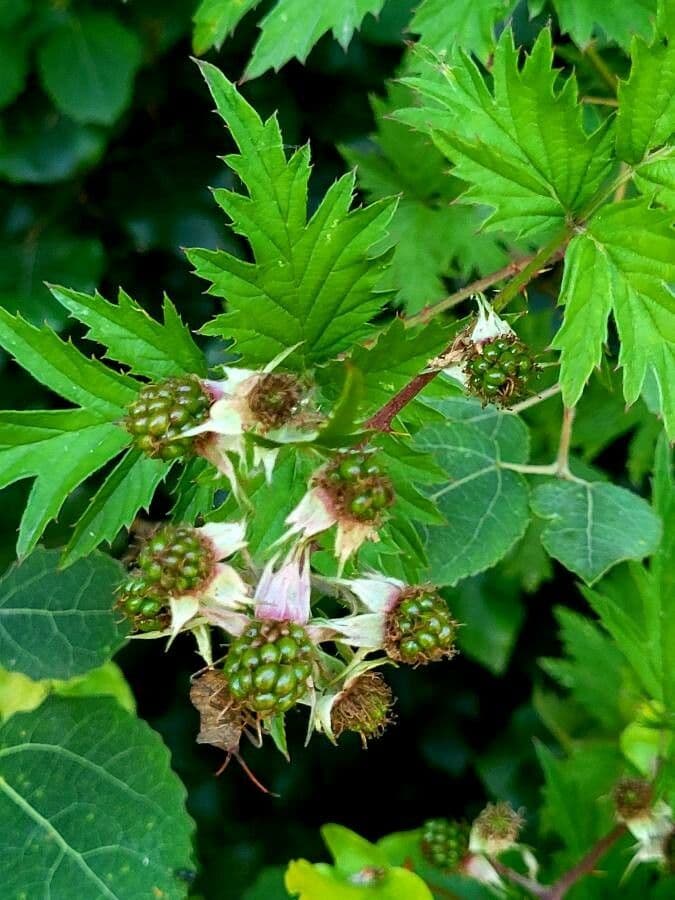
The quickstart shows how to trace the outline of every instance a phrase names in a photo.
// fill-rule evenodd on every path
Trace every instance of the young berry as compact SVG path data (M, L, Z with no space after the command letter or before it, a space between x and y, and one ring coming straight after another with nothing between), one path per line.
M211 400L204 391L199 380L193 376L171 378L162 382L145 385L141 390L137 399L129 406L124 423L127 430L133 437L133 444L149 456L169 460L190 455L194 445L194 437L179 438L181 433L202 423L208 416Z
M300 382L294 375L279 373L268 373L262 377L250 393L248 397L248 404L251 411L259 423L266 429L280 428L297 414L303 395L303 390Z
M476 345L474 353L466 364L465 372L469 391L486 403L493 402L506 406L528 393L528 389L538 370L526 345L513 335L503 335Z
M252 710L262 715L271 715L287 711L299 701L307 691L309 681L311 677L314 648L303 627L291 622L257 619L253 619L244 634L232 641L223 666L223 671L227 678L231 694Z
M383 512L393 504L395 497L393 487L389 478L382 474L380 467L374 462L371 453L360 451L348 451L336 455L327 465L320 476L319 483L329 494L339 516L353 519L366 524L379 522Z
M380 674L376 672L366 672L353 680L336 698L331 708L330 715L331 728L336 738L346 731L358 733L365 747L368 739L381 736L391 720L390 712L394 702L392 691Z
M173 525L169 524L160 528L144 545L138 557L138 565L147 583L155 589L165 594L180 594L196 590L207 580L213 571L214 559L213 551L204 541L197 530L187 525Z
M397 661L413 665L425 664L454 656L457 624L452 618L444 599L431 589L416 587L403 592L398 602L387 614L385 622L385 649L389 657Z
M117 599L116 606L129 621L134 632L149 632L166 628L170 621L170 614L167 599L153 592L152 587L139 570L131 574L123 586Z
M446 819L439 818L428 820L422 828L421 845L422 853L430 864L449 873L458 871L469 854L469 838L470 830L468 824L462 822L450 821Z

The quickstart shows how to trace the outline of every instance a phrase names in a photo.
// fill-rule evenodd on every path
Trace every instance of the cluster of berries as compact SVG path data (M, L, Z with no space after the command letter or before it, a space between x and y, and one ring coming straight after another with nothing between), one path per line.
M534 378L538 373L538 367L534 362L527 346L513 335L507 335L490 340L476 346L472 355L466 364L467 385L470 392L484 403L491 402L507 406L526 395L529 391Z
M384 511L394 503L394 491L390 479L384 474L371 453L355 451L337 454L318 476L317 481L328 493L339 516L350 517L365 523L375 523L379 521Z

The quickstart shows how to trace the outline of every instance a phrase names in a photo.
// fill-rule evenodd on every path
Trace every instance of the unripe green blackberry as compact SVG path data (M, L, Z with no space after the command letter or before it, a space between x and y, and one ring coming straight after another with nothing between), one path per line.
M314 648L304 628L296 623L261 619L252 621L246 631L231 643L223 667L232 695L252 710L262 715L271 715L287 711L305 695L312 672Z
M392 719L390 713L394 700L391 689L379 673L370 671L358 676L337 696L331 708L331 728L336 738L346 731L358 733L365 748L368 739L381 736Z
M137 632L149 632L166 628L170 622L170 612L166 598L153 592L152 588L139 570L131 574L123 586L117 599L116 606L130 622L133 630Z
M169 460L189 455L193 450L195 438L191 437L178 438L181 433L202 423L208 416L211 400L204 391L198 378L194 376L184 376L146 385L140 391L137 399L129 407L124 423L127 430L133 437L133 444L149 456Z
M138 565L148 585L164 594L178 594L196 590L208 579L213 570L214 560L213 550L200 536L198 531L190 526L168 524L160 528L144 545L138 557Z
M339 515L366 523L373 523L378 521L385 510L394 503L395 495L391 481L382 471L371 453L360 451L350 451L337 454L321 472L319 483L329 493Z
M248 396L249 407L260 424L267 429L279 428L288 422L298 411L303 394L303 390L300 382L295 375L280 373L270 373L263 376Z
M528 389L539 370L526 345L514 336L501 336L477 345L475 354L467 363L465 368L470 392L481 399L483 403L492 402L506 406L528 393Z
M403 592L398 602L387 614L385 622L385 650L391 659L413 665L425 664L454 656L456 652L455 643L457 624L453 619L444 599L430 588L414 587Z
M438 818L429 820L424 825L422 829L421 846L422 853L430 864L448 873L457 871L469 854L469 843L470 829L467 823Z

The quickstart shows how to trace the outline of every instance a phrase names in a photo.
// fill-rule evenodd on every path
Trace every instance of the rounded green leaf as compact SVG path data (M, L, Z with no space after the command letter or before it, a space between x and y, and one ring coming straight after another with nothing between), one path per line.
M68 679L101 665L113 655L123 642L124 635L113 608L115 591L123 576L121 566L111 558L100 554L94 554L66 569L59 569L60 551L39 548L21 564L11 568L0 581L0 666L10 671L19 671L34 679Z
M141 48L137 37L112 16L102 13L92 13L68 19L64 26L52 32L38 51L38 63L43 86L60 110L78 122L110 125L116 120L130 102L135 74L141 62Z
M532 494L532 511L546 521L542 536L542 543L549 554L579 576L588 584L592 584L614 565L626 559L640 559L654 552L658 547L662 532L660 520L644 499L627 490L602 482L581 482L559 481L540 485Z
M185 790L170 768L169 752L155 733L109 698L51 698L31 713L17 714L0 727L0 881L3 898L51 897L55 900L141 900L154 897L177 900L186 896L186 884L175 875L178 870L191 867L191 821L185 809Z

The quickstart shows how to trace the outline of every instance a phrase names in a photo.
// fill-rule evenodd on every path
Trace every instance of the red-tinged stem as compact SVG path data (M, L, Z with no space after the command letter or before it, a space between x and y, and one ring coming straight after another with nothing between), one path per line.
M590 874L595 868L597 863L626 832L626 826L618 823L609 833L599 840L579 862L562 876L548 891L544 896L545 900L561 900L573 885L585 875Z

